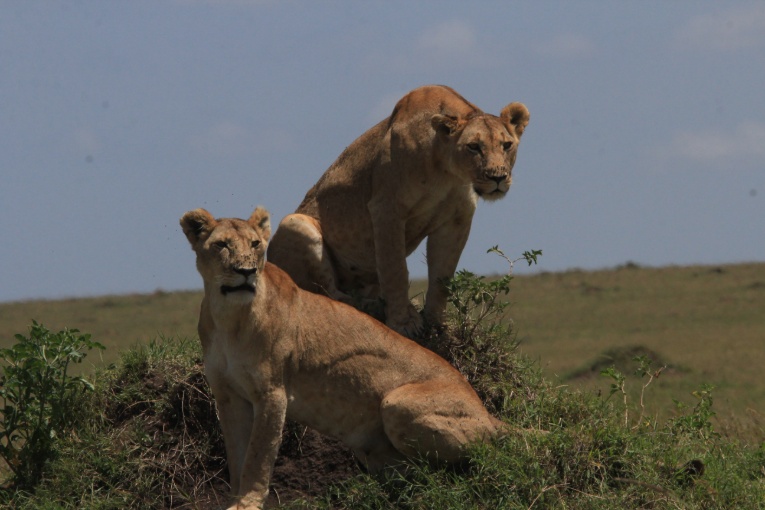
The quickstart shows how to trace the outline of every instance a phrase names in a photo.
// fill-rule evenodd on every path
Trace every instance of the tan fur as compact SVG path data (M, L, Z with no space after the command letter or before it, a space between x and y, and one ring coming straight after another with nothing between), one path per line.
M196 255L197 267L205 284L199 322L199 334L203 348L206 375L215 397L224 436L235 508L262 508L286 417L343 441L372 472L397 463L405 456L422 455L435 461L456 462L463 460L467 443L494 437L504 425L489 414L465 378L445 360L348 305L299 289L285 272L263 259L271 227L267 212L259 207L247 221L236 219L215 219L202 208L184 214L180 223Z
M491 200L503 197L509 188L519 140L529 120L528 110L520 102L507 105L498 117L486 114L447 86L426 86L409 92L396 105L391 116L370 129L349 146L306 195L296 212L282 221L269 248L268 260L288 272L300 287L350 303L352 293L371 299L382 297L386 304L386 324L411 337L422 328L422 320L408 299L408 274L406 259L427 236L428 289L424 310L426 321L442 324L447 295L441 281L453 275L468 237L478 196Z

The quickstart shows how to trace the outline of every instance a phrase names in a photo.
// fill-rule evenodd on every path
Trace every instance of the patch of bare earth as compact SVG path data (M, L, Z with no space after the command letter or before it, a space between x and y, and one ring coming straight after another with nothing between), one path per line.
M142 367L129 378L119 377L112 388L112 397L106 405L106 414L117 433L114 438L124 448L137 452L139 466L156 473L159 483L156 489L164 501L163 508L206 510L227 508L229 487L223 440L213 400L200 363L189 369L169 364L158 367ZM281 504L320 496L332 485L358 474L360 470L351 451L339 442L295 423L287 423L270 485L270 493L266 508L278 508ZM142 437L141 446L134 444L136 437Z
M270 493L266 508L278 508L279 504L300 499L306 499L320 496L332 485L353 477L360 472L358 465L351 451L338 441L322 435L313 430L294 423L288 423L284 431L282 444L275 465L270 487Z

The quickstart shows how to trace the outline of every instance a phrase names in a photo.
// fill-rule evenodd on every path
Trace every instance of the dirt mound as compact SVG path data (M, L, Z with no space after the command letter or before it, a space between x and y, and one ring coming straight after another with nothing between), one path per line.
M615 347L607 350L598 355L594 360L569 374L565 379L568 380L577 380L600 377L601 371L613 366L620 372L624 374L630 374L634 372L638 366L634 358L644 357L650 361L653 368L657 369L665 365L669 371L675 367L666 359L657 352L642 345L631 345Z
M163 508L184 509L217 509L226 503L229 489L224 444L214 402L203 372L203 366L199 362L190 368L167 362L154 367L146 363L132 367L118 376L113 383L106 406L106 416L117 433L115 438L122 448L136 452L138 464L147 470L156 471L157 492L164 501ZM296 423L288 423L284 430L282 443L274 469L267 508L277 508L280 503L320 496L330 486L358 474L360 470L350 450L340 443ZM142 439L140 445L133 444L138 436Z
M278 504L300 499L320 496L332 485L338 483L358 474L360 471L352 452L340 442L324 436L313 430L294 423L288 423L283 434L282 443L275 465L270 487L270 493L267 508L276 508Z

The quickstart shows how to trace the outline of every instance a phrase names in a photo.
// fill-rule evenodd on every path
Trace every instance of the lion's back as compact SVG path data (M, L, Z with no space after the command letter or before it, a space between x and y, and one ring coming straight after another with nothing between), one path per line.
M391 133L396 139L396 145L409 148L409 157L403 159L403 163L416 163L411 158L429 157L430 151L426 147L432 144L433 131L429 119L436 114L465 118L483 113L480 109L451 88L443 85L425 85L410 91L397 102L390 116L366 131L347 147L307 193L296 212L322 220L329 216L338 216L329 221L357 218L358 213L364 211L372 195L374 174L384 172L384 168L389 161L391 145ZM391 174L391 179L409 176Z
M427 85L412 90L398 101L389 120L389 125L392 127L398 124L409 123L414 119L427 119L428 121L423 127L430 131L429 117L435 114L466 118L475 115L483 113L480 109L450 87L443 85Z

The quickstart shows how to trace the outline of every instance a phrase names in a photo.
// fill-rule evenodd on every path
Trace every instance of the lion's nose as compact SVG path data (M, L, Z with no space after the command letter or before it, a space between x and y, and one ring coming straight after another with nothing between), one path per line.
M499 185L500 184L507 179L507 175L488 175L487 178L494 181Z

